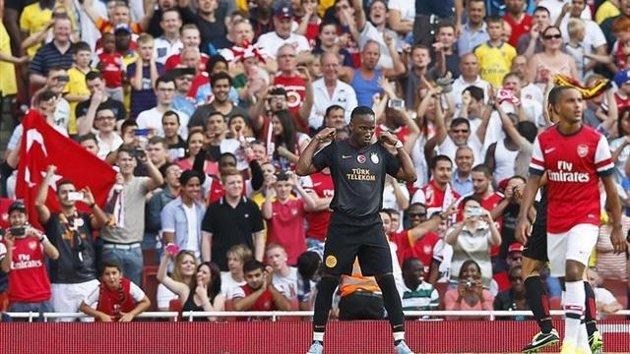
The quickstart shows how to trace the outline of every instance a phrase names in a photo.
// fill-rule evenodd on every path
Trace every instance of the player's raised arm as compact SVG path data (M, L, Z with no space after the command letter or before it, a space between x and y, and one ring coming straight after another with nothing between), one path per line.
M304 176L309 175L318 171L319 169L313 165L313 157L320 146L324 143L333 139L336 132L336 128L327 127L318 132L309 143L300 156L295 170L296 174L300 176Z
M403 180L407 182L412 182L416 181L417 177L415 169L412 161L409 155L405 150L402 142L389 132L383 131L379 138L383 143L395 147L397 152L397 156L401 164L400 169L396 173L394 177L400 180Z

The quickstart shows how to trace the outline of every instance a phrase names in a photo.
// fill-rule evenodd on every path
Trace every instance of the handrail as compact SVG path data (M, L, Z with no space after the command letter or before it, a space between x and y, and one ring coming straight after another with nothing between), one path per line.
M313 317L313 311L249 311L239 312L235 311L205 312L186 311L181 313L182 318L192 321L196 318L201 317L270 317L272 321L276 321L278 317ZM491 321L498 317L529 316L533 316L531 311L404 311L405 316L412 317L422 317L427 316L432 318L445 316L470 317L488 317ZM44 322L48 322L48 319L71 318L77 319L90 317L82 313L53 313L49 312L45 313L29 312L6 312L12 318L28 318L30 323L37 318L43 318ZM179 312L170 311L168 312L145 312L137 316L137 318L168 318L177 321L180 315ZM630 316L630 310L621 310L609 316ZM550 310L551 316L559 316L564 315L564 311L560 310Z

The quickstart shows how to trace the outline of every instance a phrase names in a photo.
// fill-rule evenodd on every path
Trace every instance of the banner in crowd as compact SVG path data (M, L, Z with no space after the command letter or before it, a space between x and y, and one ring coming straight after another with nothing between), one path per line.
M86 150L73 140L62 135L46 122L45 117L39 112L35 110L30 110L22 121L23 131L21 140L16 192L17 198L24 200L29 216L29 222L39 228L34 202L38 188L45 176L49 165L55 165L57 170L49 189L46 204L51 211L59 211L60 208L56 198L56 191L57 183L62 180L69 180L73 182L77 190L89 187L98 205L104 206L109 192L114 183L116 173L111 166ZM88 210L87 206L80 203L78 206L80 210Z

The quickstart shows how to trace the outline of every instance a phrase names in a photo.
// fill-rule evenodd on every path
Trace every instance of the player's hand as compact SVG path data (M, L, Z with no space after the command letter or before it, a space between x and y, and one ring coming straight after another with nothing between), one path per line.
M326 127L316 134L314 138L318 140L321 144L328 141L332 141L334 138L336 133L336 129L331 127Z
M519 218L519 219L516 226L515 233L515 237L517 241L524 245L526 244L530 234L531 234L532 226L530 222L526 216L523 218Z
M627 247L626 241L623 235L622 228L620 225L618 226L613 227L611 234L611 242L613 246L614 252L615 254L619 254L624 253Z
M387 131L383 131L378 139L382 142L388 145L395 146L399 141L396 136Z

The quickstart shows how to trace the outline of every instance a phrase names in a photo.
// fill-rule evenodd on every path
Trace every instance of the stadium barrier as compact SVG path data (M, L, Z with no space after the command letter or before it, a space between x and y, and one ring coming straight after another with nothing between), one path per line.
M128 323L59 323L26 322L0 323L0 354L49 353L78 354L101 353L142 354L195 353L247 354L254 353L267 354L304 353L312 338L310 321L302 318L311 316L312 312L207 312L185 313L183 319L177 322L143 322L150 318L157 318L163 321L174 321L180 314L173 312L154 312L141 314L139 321ZM437 319L406 322L407 339L411 347L422 353L505 353L518 352L539 329L534 321L497 320L506 317L531 315L530 311L480 311L476 312L446 311L407 311L407 316L457 316L461 320L447 321ZM332 354L383 353L392 353L392 337L387 321L330 321L325 341L326 353ZM630 316L630 311L626 310L599 323L599 328L604 337L606 353L616 352L625 353L630 351L630 320L624 320L622 316ZM266 317L272 320L213 322L189 322L199 316L234 317ZM62 314L44 313L43 319L49 322L61 317L76 318L85 316L81 314ZM36 319L40 314L14 313L12 317L27 320ZM563 331L563 320L557 318L553 321L559 331ZM563 311L552 311L553 316L559 316ZM465 317L483 317L487 320L471 319ZM550 351L558 351L558 347L552 347Z

